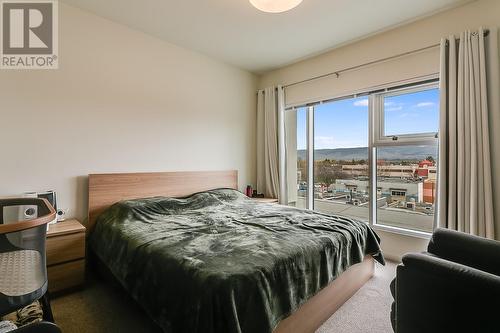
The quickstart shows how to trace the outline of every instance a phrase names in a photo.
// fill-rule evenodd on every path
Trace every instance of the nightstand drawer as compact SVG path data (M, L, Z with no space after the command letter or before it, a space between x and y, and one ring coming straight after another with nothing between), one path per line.
M73 287L79 286L84 283L85 265L85 260L83 259L74 261L48 267L48 286L49 292L55 292Z
M85 232L80 232L76 233L63 235L57 237L53 237L47 238L46 245L47 265L52 265L86 257L85 256Z

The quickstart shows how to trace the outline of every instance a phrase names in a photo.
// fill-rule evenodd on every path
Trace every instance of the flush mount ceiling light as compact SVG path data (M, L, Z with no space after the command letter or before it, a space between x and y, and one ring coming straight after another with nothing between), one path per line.
M299 5L303 0L249 0L252 5L258 9L265 12L272 13L279 13L287 11Z

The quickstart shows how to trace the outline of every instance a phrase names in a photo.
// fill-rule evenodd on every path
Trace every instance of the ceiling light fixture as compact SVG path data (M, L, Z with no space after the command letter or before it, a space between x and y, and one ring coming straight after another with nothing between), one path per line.
M303 0L249 0L252 5L258 9L265 12L272 13L279 13L287 11L299 5Z

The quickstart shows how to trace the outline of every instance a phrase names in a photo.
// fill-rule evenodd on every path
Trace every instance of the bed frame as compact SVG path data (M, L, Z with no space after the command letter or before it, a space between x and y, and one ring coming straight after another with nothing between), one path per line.
M87 230L93 229L97 216L117 201L157 196L184 197L202 191L218 188L229 188L238 189L238 173L234 170L229 171L211 171L136 173L95 174L89 175L89 205ZM335 312L374 275L374 259L370 256L366 256L362 262L352 266L343 273L336 279L305 303L296 311L288 317L281 321L273 333L312 333Z

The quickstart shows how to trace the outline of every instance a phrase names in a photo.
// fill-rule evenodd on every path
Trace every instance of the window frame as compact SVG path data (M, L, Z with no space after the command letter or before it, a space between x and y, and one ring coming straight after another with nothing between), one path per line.
M388 91L375 93L371 95L372 99L370 101L373 105L374 119L373 144L379 146L420 145L432 145L437 144L438 138L438 132L432 132L414 133L395 135L385 135L385 98L435 89L439 89L439 82L430 82L432 83L417 84L410 87L405 87Z
M398 135L396 140L393 140L393 136L385 136L384 130L385 120L385 108L384 101L386 97L395 96L422 91L434 89L439 89L439 81L427 83L417 84L405 87L373 93L369 97L369 113L371 118L369 126L369 156L370 208L369 225L375 229L379 230L396 233L419 238L429 239L432 233L408 228L392 226L377 223L377 167L377 148L384 147L396 147L412 145L438 146L438 142L439 132L433 133L415 133ZM437 225L437 214L434 212L433 221L433 231ZM438 120L438 130L439 128L439 118ZM437 207L437 202L434 206Z
M374 91L367 90L363 92L300 105L291 105L286 108L285 112L298 109L302 107L306 107L306 127L307 133L306 156L308 175L305 209L314 210L314 130L314 114L316 105L340 100L365 96L369 99L368 110L368 191L370 197L368 223L372 229L424 239L429 239L432 233L412 229L381 224L377 224L377 190L377 167L376 158L377 148L382 147L413 145L421 145L438 146L438 140L439 132L433 133L416 133L397 135L397 140L393 140L393 136L384 136L385 115L384 108L384 98L394 96L433 89L439 89L439 81L437 76L430 76L425 79L415 82L409 82L404 85L396 86L387 85L381 89ZM437 203L435 203L435 210L433 224L433 231L437 225Z

